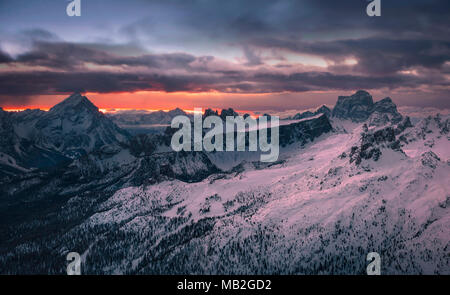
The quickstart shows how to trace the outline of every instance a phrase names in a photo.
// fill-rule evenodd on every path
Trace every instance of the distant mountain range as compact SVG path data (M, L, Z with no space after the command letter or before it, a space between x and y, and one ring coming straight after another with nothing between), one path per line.
M102 114L85 96L74 94L47 111L0 112L0 273L64 273L66 268L65 254L74 251L83 255L83 273L176 274L361 274L365 272L367 253L375 251L382 256L382 274L450 274L449 248L450 242L450 186L448 179L450 168L450 116L436 115L428 117L413 125L410 119L401 115L389 97L375 103L367 91L359 91L350 96L340 96L332 109L323 106L313 112L300 113L280 122L280 159L273 163L260 163L257 152L175 152L170 149L171 127L156 134L133 134L119 127L125 125L169 124L173 117L185 113L179 109L167 112ZM216 112L209 109L203 115L216 114L225 117L236 113L232 108Z
M177 108L169 111L152 111L154 112L136 110L120 111L113 113L108 113L105 115L118 125L125 125L123 126L132 125L149 125L156 124L154 125L165 124L170 125L173 118L179 115L191 116L182 110Z

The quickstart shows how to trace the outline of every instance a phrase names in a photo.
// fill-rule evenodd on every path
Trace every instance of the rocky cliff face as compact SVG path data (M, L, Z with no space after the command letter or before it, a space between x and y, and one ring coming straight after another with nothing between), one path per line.
M17 124L16 125L18 114L6 112L0 109L0 176L5 177L15 176L22 173L29 171L29 168L38 168L45 169L67 164L70 160L59 152L41 146L28 138L20 136L22 132L23 127ZM23 115L24 122L31 121L35 121L34 116L40 116L41 112L25 111Z
M322 114L311 118L302 120L298 122L280 126L279 131L280 141L280 145L283 147L293 143L298 142L305 144L313 140L321 135L329 132L333 129L326 115Z
M407 115L406 117L402 119L402 120L397 126L395 130L396 135L401 133L407 129L413 127L412 123L411 122L409 117Z
M166 180L170 180L177 179L186 182L197 182L202 180L215 173L221 172L209 159L204 152L169 152L171 153L155 154L139 159L139 165L133 172L131 179L132 185L153 184Z
M395 124L400 122L402 119L402 115L397 111L397 107L389 97L387 97L379 101L374 104L370 115L368 119L369 126L380 126L389 123Z
M105 145L118 146L128 140L128 134L123 130L119 128L103 114L85 97L77 93L75 93L60 103L51 108L48 112L41 116L34 126L36 130L33 140L38 144L60 152L66 156L71 158L75 158L82 154L85 154L100 148Z
M359 90L354 94L350 96L339 96L336 104L332 111L332 115L337 118L345 119L349 119L356 122L362 122L368 119L370 115L373 108L373 101L372 97L367 91Z
M350 163L356 162L354 164L358 165L364 160L372 159L377 162L382 154L381 148L389 148L397 151L401 151L400 145L400 141L396 139L395 133L395 129L392 127L387 127L382 129L374 131L368 131L361 134L360 146L352 146L349 156L350 156Z
M391 98L387 97L375 103L373 101L372 97L367 91L360 90L350 96L339 96L338 100L333 110L332 115L337 118L351 120L354 122L361 122L368 121L369 126L381 126L389 123L396 124L402 120L402 116L397 110L396 105L392 102Z

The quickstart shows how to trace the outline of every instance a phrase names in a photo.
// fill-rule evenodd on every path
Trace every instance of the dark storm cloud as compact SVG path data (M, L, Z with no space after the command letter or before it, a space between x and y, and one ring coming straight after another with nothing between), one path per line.
M450 86L445 80L433 81L423 78L402 76L368 77L349 75L337 75L325 72L319 73L315 72L297 73L289 75L260 73L249 75L243 72L230 75L215 76L207 73L201 74L168 75L150 74L139 74L104 72L91 72L87 73L69 72L64 73L50 72L33 72L25 73L0 73L0 98L18 95L23 96L37 94L45 94L68 93L75 91L82 91L106 93L111 92L150 90L171 92L178 91L184 91L193 92L214 90L224 92L251 93L269 93L289 91L296 92L301 92L313 90L351 90L361 88L368 89L406 87L417 87L421 85L429 85L433 82L441 86Z
M135 33L139 30L156 33L169 22L182 34L188 32L195 41L195 36L206 36L221 40L245 42L257 37L265 37L272 38L276 36L285 38L302 36L312 38L320 38L325 34L335 38L340 38L339 32L356 33L360 32L393 37L397 38L411 36L442 39L446 39L450 30L450 1L443 0L382 1L382 16L373 18L366 16L366 7L369 1L363 0L299 0L295 1L275 0L252 0L204 1L200 0L182 1L150 1L149 17L140 20L124 28L127 33ZM173 34L170 30L165 30L163 34Z
M21 38L28 38L31 46L25 53L17 54L0 52L0 67L46 67L47 71L33 69L26 72L2 70L0 74L0 103L12 96L24 97L28 95L47 94L76 91L107 92L148 90L177 91L213 91L244 93L301 92L315 90L349 90L362 89L435 87L448 92L448 81L445 76L450 70L450 0L382 1L382 17L368 17L365 11L369 1L363 0L244 0L213 1L195 0L184 1L166 0L148 1L131 1L149 15L137 20L127 15L105 13L97 17L102 20L114 19L126 43L118 44L108 39L91 43L64 42L51 32L37 28L21 32ZM328 68L298 70L293 62L283 56L286 52L309 56L336 63ZM243 57L238 65L221 61L217 49L224 45L242 49ZM264 54L270 51L279 59L269 65ZM175 52L174 48L183 48L175 53L148 53L156 47L160 52ZM122 2L111 0L108 7L126 5ZM354 57L358 64L350 65L344 62ZM414 75L401 74L405 70L416 71ZM192 52L207 52L204 57ZM122 17L133 20L124 23ZM99 66L111 66L109 71Z
M328 41L329 42L298 42L278 39L260 40L257 46L272 48L281 48L300 53L318 55L326 59L339 62L351 57L357 58L358 63L353 69L364 74L391 74L414 67L422 67L436 69L442 68L446 62L450 60L450 42L444 41L418 40L392 40L372 38L364 39ZM121 56L96 49L96 47L70 43L60 42L55 43L39 41L35 43L33 50L18 56L15 61L22 64L70 70L81 67L86 63L113 66L140 66L155 69L167 70L172 69L181 69L194 70L190 64L195 61L200 62L196 69L201 71L201 65L210 62L215 57L196 57L190 54L182 53L160 54L145 54L137 56ZM245 47L244 51L248 61L246 64L250 66L262 65L263 61L254 48ZM12 58L5 53L0 53L0 63L12 62Z
M354 68L362 73L381 74L390 74L413 67L421 67L439 69L450 59L450 42L446 41L430 40L401 40L374 38L341 40L322 42L307 42L275 39L255 40L256 44L262 47L273 48L280 48L299 53L314 54L330 60L341 62L346 58L353 57L358 60L358 65Z
M78 44L63 42L44 42L40 41L34 43L34 48L28 52L20 55L14 60L18 63L34 66L44 66L59 69L71 70L84 65L84 63L91 63L99 65L120 66L120 65L131 66L141 66L160 69L185 68L188 67L190 63L196 60L195 56L183 53L159 54L145 54L138 56L120 56L96 49L101 46L86 46Z
M383 76L371 75L340 74L329 72L299 72L291 74L275 73L264 68L248 71L245 67L238 70L225 70L219 67L209 66L215 59L211 56L196 57L186 53L160 54L146 54L135 56L120 56L101 50L97 47L64 42L48 42L38 41L32 50L13 59L7 55L0 52L0 60L5 63L11 63L29 66L48 66L48 71L6 72L0 73L0 102L9 101L13 95L18 99L37 94L48 94L69 93L74 91L107 93L112 92L128 92L150 90L171 92L180 91L196 92L203 91L217 91L231 93L258 93L301 92L316 90L352 90L362 88L369 89L406 87L411 88L419 87L423 85L445 87L449 86L446 79L430 74L426 77L404 76L389 70ZM305 52L318 52L331 58L339 58L348 52L359 57L372 52L371 45L372 40L361 40L361 44L354 40L289 45L292 50L301 50ZM418 60L429 60L429 66L439 67L445 59L442 55L447 52L448 44L433 47L431 43L418 44L402 41L398 43L384 45L384 53L391 56L396 52L400 53L402 49L410 46L413 51L434 51ZM85 67L84 63L106 66L129 66L130 70L123 72L93 70ZM257 54L250 49L247 54L252 62L246 65L255 66L263 63ZM420 64L414 59L415 55L404 54L402 66L410 66ZM152 72L136 73L133 67L145 67ZM175 69L177 74L168 72ZM379 61L374 61L374 66L378 65ZM402 67L389 65L397 69ZM379 40L374 44L384 43ZM431 58L435 52L436 59ZM61 69L67 70L61 73Z
M35 66L43 66L58 69L64 69L69 70L81 65L85 62L93 62L100 63L107 57L106 54L99 51L83 47L76 44L63 42L59 43L54 43L38 41L39 42L35 42L32 50L23 54L18 55L15 61L26 65Z
M274 48L319 56L329 60L340 61L349 57L357 57L359 64L352 70L374 74L390 74L413 67L439 68L450 59L448 36L450 36L450 0L440 0L382 1L382 17L367 17L365 8L370 1L362 0L304 0L292 1L272 0L244 1L238 0L220 1L168 1L152 1L154 14L125 27L125 31L131 35L146 34L160 36L176 36L166 42L180 46L179 39L195 47L198 40L211 40L224 44L234 44L241 47L249 65L259 65L262 61L256 53L259 48ZM175 29L170 31L166 25L168 18ZM157 15L160 11L164 12L162 17Z
M102 93L128 91L130 92L144 90L160 90L169 92L178 91L186 91L207 90L208 83L212 85L217 81L215 79L207 76L166 76L154 74L141 74L141 75L126 73L96 72L67 72L63 73L53 72L17 72L15 73L0 73L0 95L32 95L37 93L42 94L69 93L75 91L85 92L85 91Z
M424 84L428 84L432 82L428 79L408 76L404 75L395 75L378 77L368 76L344 75L334 74L327 72L305 72L301 73L295 73L290 75L268 74L257 74L253 79L263 84L271 83L273 85L278 85L281 91L284 87L290 91L302 91L301 88L306 88L309 90L351 90L356 89L359 87L363 89L395 88L400 87L417 87ZM435 81L436 83L440 83L449 86L449 83L445 84L445 81Z

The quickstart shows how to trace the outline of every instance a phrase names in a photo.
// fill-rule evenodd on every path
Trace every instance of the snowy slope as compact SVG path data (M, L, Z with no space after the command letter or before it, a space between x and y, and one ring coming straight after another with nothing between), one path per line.
M340 98L340 106L332 110L337 116L320 115L297 121L283 121L281 127L285 145L281 147L279 162L261 164L257 154L234 153L174 152L168 148L167 138L162 135L135 136L127 146L111 150L111 146L89 153L53 174L30 172L1 186L0 213L2 221L0 248L0 273L64 273L65 254L73 250L83 255L83 273L139 274L364 274L367 266L366 255L374 251L381 255L382 274L450 274L450 206L449 117L436 115L425 119L412 126L408 118L400 118L391 100L387 98L375 107L368 92L359 92L353 96ZM12 134L8 120L3 120L4 136ZM70 122L78 122L90 131L89 125L75 118ZM27 259L20 257L38 257L40 263Z
M365 273L365 254L372 251L380 252L383 260L383 273L449 273L450 216L449 211L450 200L449 165L436 157L431 151L422 153L422 148L412 154L390 148L380 143L381 155L378 160L363 160L360 165L350 163L348 155L352 147L360 144L363 125L355 126L352 133L340 133L325 135L305 148L291 154L284 163L261 169L246 165L246 169L220 176L214 175L201 182L189 184L178 181L167 181L148 187L131 187L120 190L99 208L99 212L86 221L85 227L96 227L114 224L119 226L119 231L130 235L147 236L145 243L132 245L133 250L123 256L124 261L134 261L133 265L106 263L103 267L96 266L92 271L121 273L125 272L164 273ZM120 247L131 247L126 241L120 241ZM163 227L168 230L162 232L153 227ZM405 145L408 152L416 148ZM182 238L187 235L192 237L187 241ZM90 254L99 255L101 250Z
M450 124L450 115L443 116L438 114L434 116L428 116L427 118L423 119L411 129L406 132L405 133L403 138L405 143L404 151L410 156L414 157L431 149L435 153L445 162L450 160L450 149L448 145L450 134L449 136Z

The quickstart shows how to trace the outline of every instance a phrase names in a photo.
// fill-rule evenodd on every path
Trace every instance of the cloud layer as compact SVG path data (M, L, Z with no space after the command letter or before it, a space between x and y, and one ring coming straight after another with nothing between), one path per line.
M85 20L90 23L117 20L118 26L107 38L76 39L72 29L77 25L61 24L69 34L62 36L55 33L57 23L45 26L37 23L27 30L20 30L13 24L4 23L4 29L0 33L0 103L38 95L61 94L76 91L105 93L116 92L154 91L177 92L274 93L320 91L349 91L359 89L385 89L391 91L414 91L423 97L429 94L448 97L450 82L450 2L437 0L388 1L382 1L382 17L370 18L365 13L366 0L334 1L274 1L233 1L178 1L166 0L162 1L130 1L129 7L147 12L137 18L117 15L122 4L113 0L100 17ZM24 3L18 0L16 5L6 6L10 10L19 9Z

